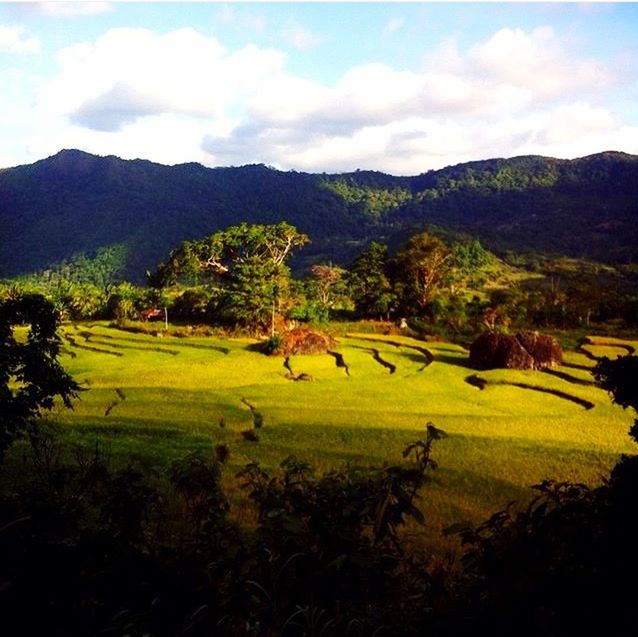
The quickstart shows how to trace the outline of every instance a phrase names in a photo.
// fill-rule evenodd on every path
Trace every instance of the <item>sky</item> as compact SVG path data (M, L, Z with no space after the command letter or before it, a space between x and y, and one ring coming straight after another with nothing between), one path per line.
M165 164L198 162L210 167L263 163L280 169L313 172L378 170L397 175L413 175L466 161L533 154L571 159L611 149L638 155L638 3L371 3L69 2L0 2L0 168L30 163L69 148L130 159L141 158Z

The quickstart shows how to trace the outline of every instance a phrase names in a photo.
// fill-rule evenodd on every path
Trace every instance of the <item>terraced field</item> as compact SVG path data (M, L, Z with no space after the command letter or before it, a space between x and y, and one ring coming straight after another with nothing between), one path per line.
M268 357L254 350L254 340L236 339L157 337L123 331L98 323L65 327L63 363L85 390L72 411L57 409L51 418L65 425L71 438L91 443L97 440L117 459L131 454L159 469L193 449L209 449L222 442L230 447L230 462L225 471L226 483L234 499L241 499L233 477L236 470L252 460L272 469L291 453L307 461L320 472L348 463L366 465L399 461L403 447L421 434L428 420L449 434L434 449L439 468L423 493L422 506L429 523L427 532L437 536L442 526L462 519L479 520L510 501L530 498L529 486L545 478L596 483L605 475L621 453L635 451L627 434L632 415L611 404L607 394L594 386L590 370L597 356L626 354L637 342L594 338L579 351L566 353L564 366L550 372L495 370L479 373L467 367L467 352L457 344L424 342L404 337L355 334L340 339L332 353L316 356Z

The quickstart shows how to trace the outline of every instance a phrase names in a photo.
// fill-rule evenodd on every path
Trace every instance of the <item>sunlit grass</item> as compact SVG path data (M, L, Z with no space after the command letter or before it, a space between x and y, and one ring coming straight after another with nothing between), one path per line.
M635 451L627 434L632 415L611 404L608 394L594 386L578 384L542 372L495 370L479 373L489 384L481 391L464 380L476 372L467 366L467 351L455 344L419 341L405 337L357 334L339 338L335 350L342 354L349 371L338 367L333 355L291 356L289 362L295 374L309 373L311 381L291 381L280 357L267 357L255 350L250 339L156 337L95 325L66 326L64 330L76 343L65 341L64 365L84 389L72 412L58 407L51 418L63 424L72 440L103 445L117 462L132 456L161 471L173 460L195 449L211 452L215 444L227 444L231 452L224 479L233 501L242 500L232 475L246 463L256 461L271 470L292 453L322 472L348 464L368 465L399 462L403 448L422 434L428 420L449 434L436 445L434 454L440 467L423 493L422 507L431 521L431 530L460 519L479 520L513 499L524 500L531 496L528 487L547 477L595 484L611 469L620 454ZM579 380L592 381L589 368L596 363L581 352L567 352L561 372ZM562 391L595 404L590 411L561 397L500 383L515 382ZM240 432L255 425L251 404L264 420L256 442L245 441ZM616 351L619 343L605 344L596 341L596 356ZM371 348L396 368L394 374L372 357ZM417 348L426 348L435 360L428 366L425 354ZM76 346L94 346L121 357Z

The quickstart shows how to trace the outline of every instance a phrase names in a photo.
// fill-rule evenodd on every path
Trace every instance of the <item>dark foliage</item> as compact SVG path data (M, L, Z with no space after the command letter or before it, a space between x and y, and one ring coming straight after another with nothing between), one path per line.
M57 335L58 315L50 302L40 295L30 295L9 299L0 304L0 457L15 438L25 434L30 420L53 406L56 397L61 399L69 407L78 390L78 386L59 364L57 360L61 343ZM22 340L14 332L17 326L27 326L28 334Z
M635 539L638 532L638 512L634 503L638 486L638 456L624 456L603 486L593 489L580 484L555 483L549 479L534 488L540 493L524 510L516 510L512 504L477 527L455 526L450 532L459 532L466 546L455 603L446 621L448 635L488 634L497 637L514 634L529 637L570 637L574 635L610 635L633 634L638 630L638 616L635 612L635 574L638 567L638 550ZM615 401L624 406L638 407L635 379L637 357L625 357L613 361L604 360L597 366L595 374L601 386L611 391Z
M503 636L512 634L533 637L634 633L638 628L638 622L633 605L634 592L633 575L638 564L638 556L633 538L637 530L635 513L617 499L619 482L616 477L607 486L591 490L582 485L560 484L547 481L536 487L540 494L526 509L517 512L511 507L494 515L482 525L462 532L463 539L468 548L464 556L459 598L451 623L453 635L484 634Z
M343 175L315 175L296 172L281 172L261 165L210 169L193 163L170 167L140 160L124 161L114 157L100 157L68 149L39 162L2 171L0 175L0 223L3 229L3 242L0 246L0 276L11 276L60 264L54 273L68 266L89 271L78 278L94 281L123 277L138 281L177 243L206 235L239 221L268 224L286 220L311 236L313 243L296 265L326 261L348 263L366 242L402 234L406 228L421 229L426 222L472 233L491 249L547 252L619 262L635 261L638 163L633 155L606 153L571 161L537 157L492 160L463 164L409 178L364 171Z
M133 465L114 471L97 447L92 453L77 448L74 461L53 430L39 428L22 454L18 488L0 488L0 607L5 635L211 635L242 635L369 634L382 628L389 634L410 634L425 621L420 615L433 587L423 563L404 551L398 530L408 516L423 521L414 499L435 464L431 457L432 445L443 433L429 424L424 438L406 448L406 464L374 469L349 469L314 478L309 468L290 457L282 463L280 474L270 474L251 464L239 476L256 507L257 523L254 533L240 531L228 519L229 505L220 487L220 463L193 454L173 464L167 481ZM415 623L404 627L406 617Z
M594 371L594 376L602 388L612 393L615 402L625 408L632 407L638 411L638 356L626 356L611 360L605 357L598 363Z

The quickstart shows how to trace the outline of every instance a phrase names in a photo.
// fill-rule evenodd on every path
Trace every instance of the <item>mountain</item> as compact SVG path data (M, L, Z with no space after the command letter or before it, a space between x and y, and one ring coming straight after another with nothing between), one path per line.
M417 193L413 200L390 217L395 224L401 224L425 220L469 232L478 236L493 249L552 253L593 259L605 262L638 261L638 156L614 152L607 152L569 161L534 156L473 162L414 177L413 190Z
M261 165L210 169L195 163L166 166L143 160L122 160L114 156L101 157L75 150L65 150L33 164L0 170L0 276L6 277L43 269L82 253L90 257L103 248L115 248L122 257L123 275L138 281L182 240L204 236L239 221L270 223L286 220L311 236L313 242L298 263L320 260L347 261L371 238L394 242L429 223L479 236L487 246L497 250L534 251L587 257L610 262L638 260L638 156L609 152L569 161L534 156L472 162L410 177L396 177L377 172L365 171L337 175L284 172Z

